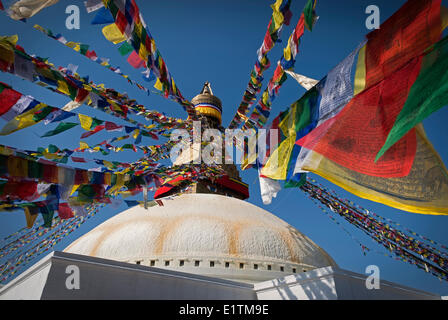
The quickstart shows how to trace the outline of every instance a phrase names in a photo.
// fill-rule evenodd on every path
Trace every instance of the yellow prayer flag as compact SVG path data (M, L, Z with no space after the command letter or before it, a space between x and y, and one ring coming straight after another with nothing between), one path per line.
M71 197L73 195L75 191L79 188L80 185L73 185L70 195Z
M285 49L284 47L284 56L285 60L290 61L291 59L291 48L289 40L288 43L286 47Z
M111 173L109 172L105 172L104 175L104 184L107 185L111 185ZM104 160L105 165L106 163L107 162L111 165L113 165L110 162L106 161ZM113 166L109 167L112 168L112 167Z
M155 84L154 83L154 88L160 91L163 91L163 85L161 81L160 81L158 77L157 80Z
M7 161L8 172L11 177L19 177L24 178L28 177L28 160L16 157L9 157Z
M126 39L119 29L115 23L113 23L109 25L104 27L102 30L102 32L106 39L114 43L115 44L117 44L126 40Z
M10 155L14 155L14 153L15 151L10 148L6 146L0 146L0 154L10 156Z
M78 149L82 150L89 149L89 145L86 143L82 141L80 141L80 148Z
M265 90L262 95L262 101L264 104L268 104L269 100L269 94L267 90Z
M66 81L60 80L57 81L58 86L57 89L61 92L69 96L70 96L70 92Z
M272 9L278 11L280 10L280 6L282 5L283 0L276 0L276 2L272 5L271 6Z
M115 185L110 188L107 192L109 194L115 195L124 185L125 180L125 176L124 174L116 173L116 181Z
M277 0L271 7L273 11L272 17L272 21L274 25L274 30L278 30L283 23L284 21L284 17L282 13L280 11L280 7L283 1L281 0Z
M91 127L93 120L92 118L86 115L80 114L78 114L81 126L84 130L89 131L91 130Z
M296 139L296 133L295 122L299 104L295 102L291 107L287 115L283 118L278 127L282 130L284 136L287 138L281 142L277 149L275 149L262 169L261 174L272 179L279 180L285 180L287 176L287 172L288 166L292 151L294 147Z
M32 228L35 222L38 215L39 214L31 214L29 209L30 208L26 207L24 209L26 221L27 227L28 229Z
M0 58L5 61L12 64L14 61L14 48L16 44L18 39L18 35L15 35L11 36L0 36Z
M141 44L143 45L140 45L139 52L138 51L139 56L142 60L146 62L148 59L149 52L147 50L145 46L145 44Z
M75 46L80 44L72 41L68 41L70 42L66 42L65 45L68 47L72 48L77 47Z

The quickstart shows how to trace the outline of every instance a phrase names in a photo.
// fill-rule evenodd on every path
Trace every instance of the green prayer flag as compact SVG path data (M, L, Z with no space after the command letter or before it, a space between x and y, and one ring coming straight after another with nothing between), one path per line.
M53 210L47 207L43 208L42 209L41 214L43 218L44 222L43 226L47 228L50 228L52 225L52 223L54 212Z
M303 12L305 20L305 26L306 26L308 30L312 31L312 29L316 19L316 15L314 9L315 4L315 0L308 0L303 10Z
M92 118L92 123L90 129L90 130L94 130L97 126L103 124L104 122L105 121L96 118Z
M68 130L78 125L78 123L62 122L58 124L58 126L53 130L51 130L47 132L43 135L40 137L48 137L53 136Z
M129 53L133 51L134 50L131 45L127 42L125 41L118 49L120 55L124 56Z
M53 153L55 153L59 151L59 148L56 146L52 144L51 143L48 147L48 152Z
M304 173L300 175L300 179L299 181L293 180L285 180L284 184L284 188L298 188L304 185L306 181L306 174Z
M383 146L376 156L376 161L393 145L398 141L410 130L430 115L444 106L448 104L448 37L445 38L432 46L427 50L423 58L421 70L416 80L411 88L407 99L390 132Z
M88 51L89 45L85 44L81 44L80 47L80 52L82 55L86 55L87 51Z

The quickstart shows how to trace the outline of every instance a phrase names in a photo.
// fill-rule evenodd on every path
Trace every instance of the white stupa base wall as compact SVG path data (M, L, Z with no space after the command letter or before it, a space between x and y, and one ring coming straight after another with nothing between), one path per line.
M379 290L367 290L365 284L366 276L333 267L327 267L254 284L226 280L218 278L109 260L63 252L53 252L41 260L18 277L0 289L0 300L37 299L137 299L160 300L184 299L193 300L264 300L268 299L297 300L367 299L441 299L440 296L385 281L381 281ZM66 285L67 278L73 275L66 272L68 266L76 266L79 270L79 289L68 289Z
M400 285L388 281L380 280L379 289L367 289L366 282L366 276L335 267L327 267L313 270L295 275L290 275L282 278L261 282L254 285L254 289L259 300L398 300L441 300L440 296Z

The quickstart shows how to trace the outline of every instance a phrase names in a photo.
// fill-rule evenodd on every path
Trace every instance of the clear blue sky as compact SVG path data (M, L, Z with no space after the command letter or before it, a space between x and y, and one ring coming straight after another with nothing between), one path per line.
M260 47L272 12L270 6L274 0L210 0L137 1L146 22L170 71L183 95L189 99L198 93L205 81L210 81L214 92L223 102L223 124L228 125L240 102L256 57L256 50ZM56 66L66 66L71 63L79 66L78 73L83 76L89 75L91 80L127 93L148 108L162 111L171 116L186 117L180 106L155 95L147 96L125 80L31 28L36 23L57 33L61 33L69 40L90 44L100 57L108 57L113 66L120 66L123 72L140 82L140 72L132 68L119 54L116 46L104 39L99 25L89 25L95 14L87 14L81 1L62 1L48 8L25 23L14 21L0 14L0 27L3 35L19 34L19 43L30 53L49 58ZM299 189L283 190L270 206L262 206L256 171L241 172L244 181L250 185L250 202L276 214L312 239L329 253L342 268L362 273L369 264L380 266L381 278L427 291L448 295L448 283L442 282L411 265L374 253L364 256L358 244L316 207ZM319 80L359 44L368 31L365 27L365 8L372 3L380 8L382 22L403 4L405 0L318 0L316 11L320 18L312 33L306 31L301 44L295 67L296 72ZM408 213L357 197L313 175L317 179L340 194L377 213L441 243L448 245L448 217ZM38 138L42 133L56 126L40 124L0 139L0 143L31 150L53 143L60 147L77 148L82 129L76 128L51 138ZM443 108L424 121L426 132L443 159L447 164L448 108ZM29 94L50 105L61 107L67 103L68 99L12 75L0 73L0 80L9 84L22 93ZM293 79L288 79L280 90L279 96L273 104L272 118L300 97L304 92ZM59 244L56 249L61 250L78 237L125 208L106 208ZM275 65L306 1L292 0L293 19L290 26L284 29L281 42L269 55L271 62ZM25 222L23 213L18 212L2 213L0 232L1 238L23 227ZM65 26L65 7L71 4L79 5L81 12L81 29L68 31ZM342 225L368 247L383 252L387 252L347 222ZM109 156L107 160L129 161L142 155L128 151ZM83 105L79 112L122 123L110 116ZM93 144L101 141L107 136L100 133L85 140ZM99 154L80 154L80 156L102 158ZM143 144L155 144L149 138L143 138ZM265 75L265 84L272 74L272 68Z

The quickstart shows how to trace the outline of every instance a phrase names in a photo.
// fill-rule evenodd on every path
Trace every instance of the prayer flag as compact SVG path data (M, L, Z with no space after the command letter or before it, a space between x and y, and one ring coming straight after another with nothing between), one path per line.
M113 23L109 25L104 27L102 30L103 34L107 40L108 40L114 43L115 44L117 44L126 40L126 39L120 30L115 23Z
M19 92L15 91L5 84L0 82L0 115L2 115L9 111L18 101L22 96Z
M78 125L78 123L60 122L56 128L47 132L43 135L40 137L48 137L53 136L68 130Z

